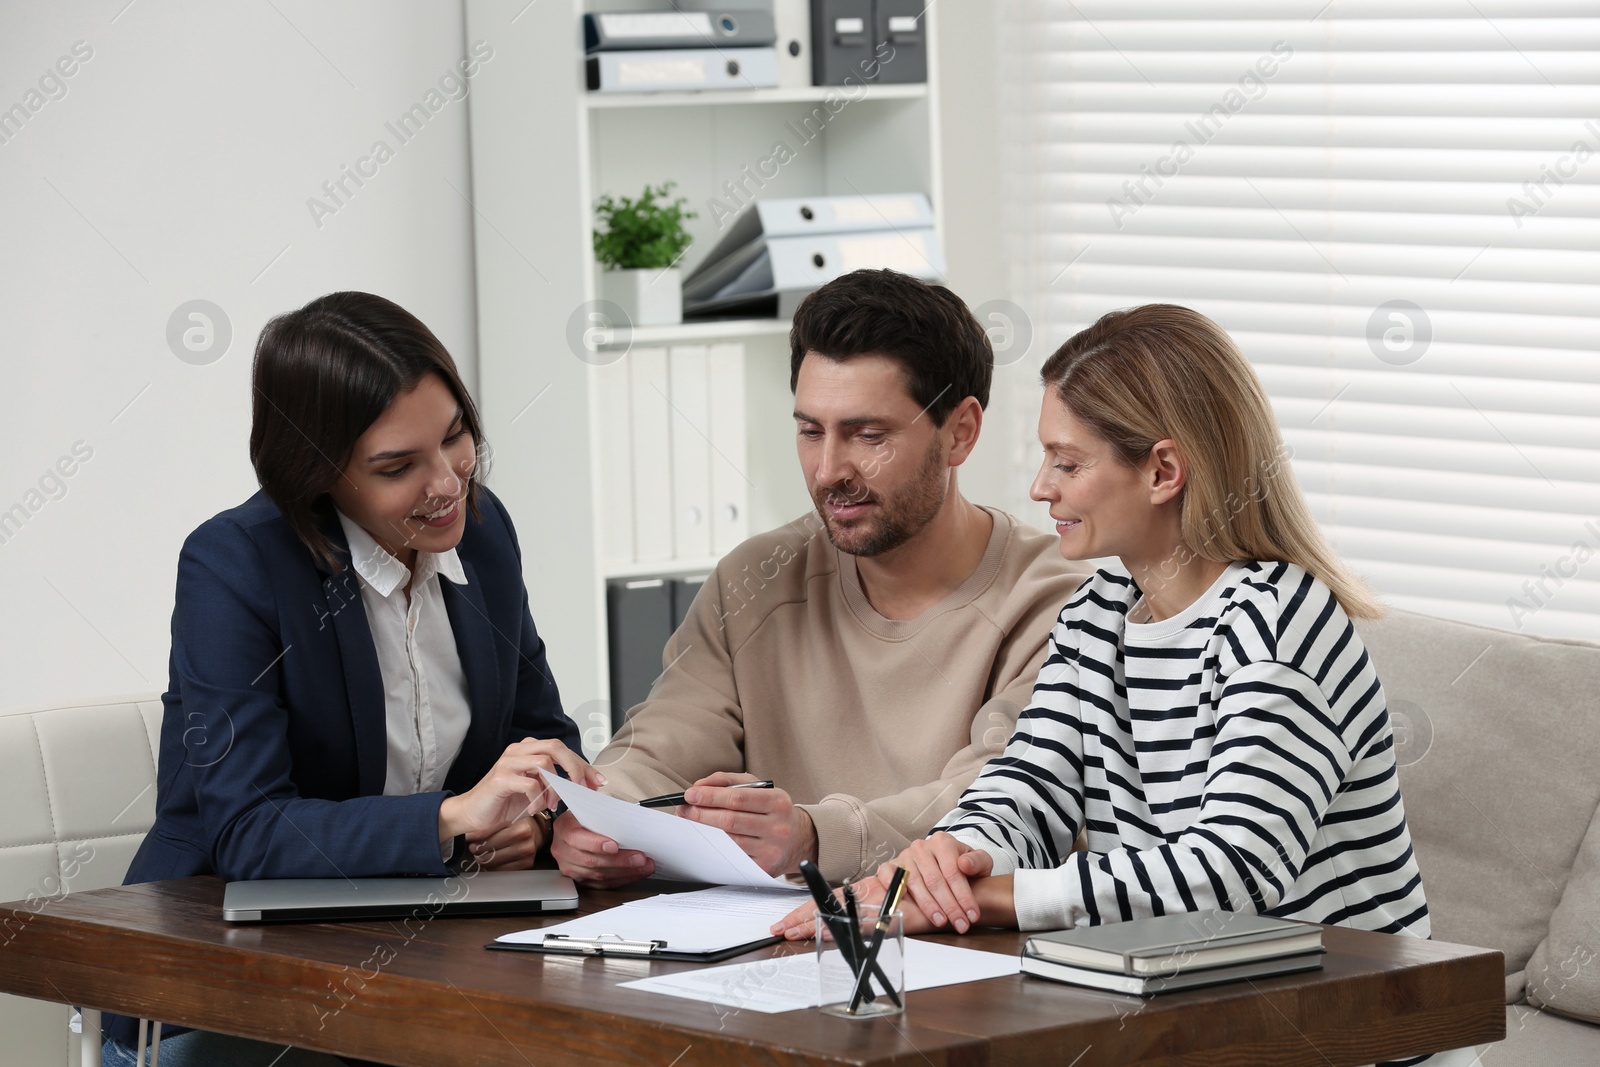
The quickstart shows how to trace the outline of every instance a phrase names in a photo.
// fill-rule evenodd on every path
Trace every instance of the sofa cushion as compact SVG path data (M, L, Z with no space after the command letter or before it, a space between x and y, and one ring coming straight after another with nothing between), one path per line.
M1548 936L1540 943L1530 959L1526 971L1526 991L1529 1004L1600 1024L1600 941L1600 812L1592 820L1560 901L1552 917Z
M1509 997L1522 987L1521 971L1545 936L1600 797L1600 734L1593 721L1600 666L1600 644L1534 637L1397 610L1360 628L1387 696L1394 721L1401 791L1429 905L1434 938L1498 949L1505 954Z
M1479 1061L1482 1067L1576 1067L1600 1062L1600 1027L1559 1017L1524 1005L1507 1007L1507 1035L1504 1040L1483 1046Z

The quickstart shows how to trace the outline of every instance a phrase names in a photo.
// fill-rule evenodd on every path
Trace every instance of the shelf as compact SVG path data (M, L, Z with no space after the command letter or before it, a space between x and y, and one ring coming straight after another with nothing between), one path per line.
M926 83L876 85L867 83L862 86L825 86L739 90L710 90L679 92L629 93L587 93L581 99L588 110L689 106L709 106L821 102L833 95L856 94L844 97L856 103L872 100L905 100L926 98Z
M612 563L602 565L602 577L606 579L627 578L651 578L661 576L682 577L692 575L711 574L718 561L715 557L702 560L661 560L637 563Z
M600 349L609 350L629 347L642 344L667 344L768 335L787 335L792 325L788 319L752 319L718 320L612 330L610 339L596 346Z

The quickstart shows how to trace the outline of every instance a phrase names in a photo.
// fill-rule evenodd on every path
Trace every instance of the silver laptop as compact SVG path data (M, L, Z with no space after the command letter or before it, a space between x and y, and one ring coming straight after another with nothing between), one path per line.
M555 870L492 871L447 877L408 877L309 879L274 879L230 882L225 886L223 918L232 922L333 921L364 919L478 915L514 915L573 910L579 905L575 883Z

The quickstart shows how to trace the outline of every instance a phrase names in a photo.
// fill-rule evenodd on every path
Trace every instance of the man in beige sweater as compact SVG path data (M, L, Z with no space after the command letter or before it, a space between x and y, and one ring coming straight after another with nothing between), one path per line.
M1058 539L962 498L955 474L978 440L992 374L992 348L980 324L953 293L891 271L857 271L824 286L800 305L791 336L791 380L800 464L817 511L746 542L722 559L664 651L664 672L596 762L613 794L632 799L688 789L679 815L726 830L768 873L787 873L809 857L832 882L870 874L946 813L989 758L1001 752L1030 696L1054 619L1086 572L1061 559ZM586 829L569 813L557 820L552 852L564 872L587 885L620 886L652 873L653 860ZM758 777L775 780L776 789L727 788Z

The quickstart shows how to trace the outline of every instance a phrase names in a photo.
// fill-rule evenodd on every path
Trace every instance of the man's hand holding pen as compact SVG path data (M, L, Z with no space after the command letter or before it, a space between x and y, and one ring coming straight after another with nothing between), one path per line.
M718 772L698 780L685 791L685 804L677 811L681 817L722 829L766 872L777 875L796 871L802 859L816 860L818 848L815 827L806 811L795 805L786 790L765 785L754 788L755 776L743 773Z
M816 860L817 844L815 829L807 812L795 805L788 792L746 773L717 772L698 780L680 794L668 794L639 801L641 807L676 807L678 816L725 830L751 858L769 874L796 872L801 859ZM551 853L562 871L581 885L598 888L617 888L651 875L655 863L645 853L619 848L615 841L586 829L569 812L556 820Z

